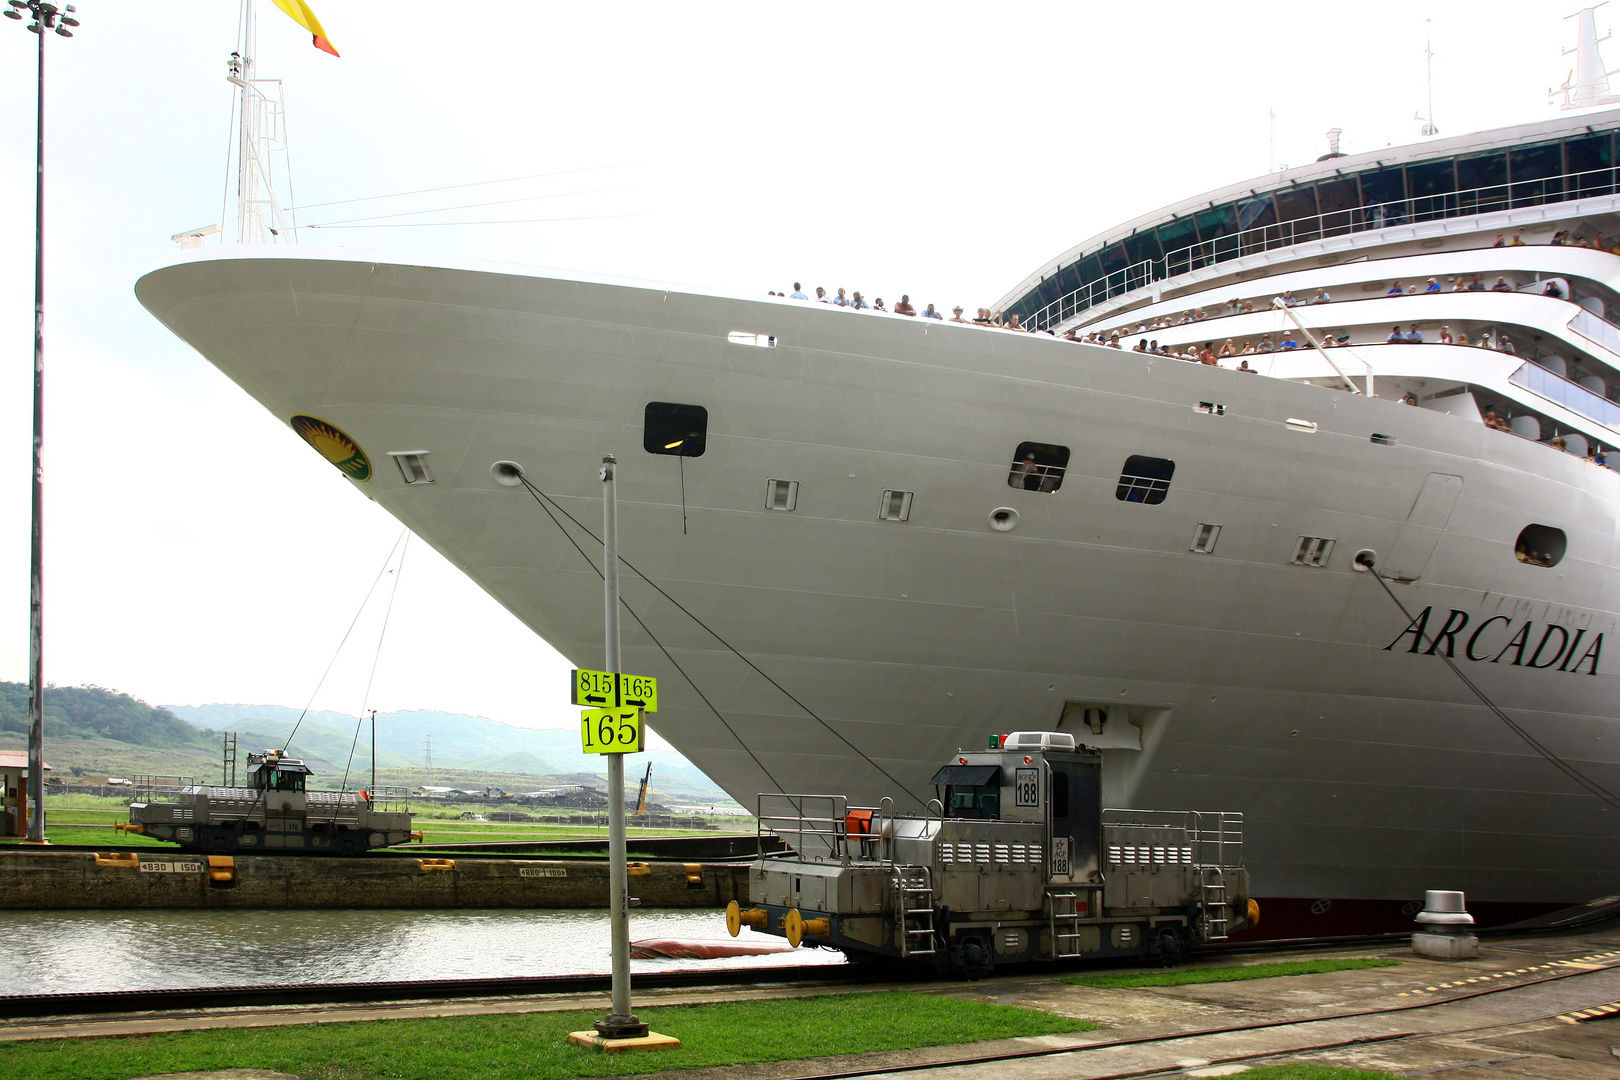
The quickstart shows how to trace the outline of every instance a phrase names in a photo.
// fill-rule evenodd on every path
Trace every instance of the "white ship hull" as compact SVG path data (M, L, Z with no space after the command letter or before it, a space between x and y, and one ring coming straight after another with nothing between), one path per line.
M634 620L625 620L625 666L661 677L662 704L652 726L746 806L760 790L837 791L871 804L902 785L921 800L939 760L998 731L1059 728L1066 702L1113 705L1101 742L1111 806L1242 809L1255 892L1262 897L1414 901L1428 888L1466 889L1471 902L1566 904L1620 890L1620 814L1576 787L1483 707L1439 656L1412 651L1407 617L1351 556L1365 548L1417 575L1390 588L1412 614L1432 607L1431 636L1458 610L1469 622L1451 641L1462 671L1541 743L1611 789L1620 789L1616 548L1620 475L1449 415L1288 381L1027 335L778 301L396 260L352 252L209 248L145 276L136 288L143 305L280 418L310 414L340 427L370 455L372 475L360 486L572 661L593 667L601 652L600 578L532 496L493 482L491 463L507 459L593 533L601 521L596 462L618 455L622 555L692 614L625 572L624 599L701 691L701 698ZM653 400L708 408L707 453L685 461L642 451L643 408ZM1013 449L1024 440L1068 446L1073 454L1058 493L1010 489ZM1174 460L1174 479L1162 505L1117 500L1121 464L1134 453ZM1570 552L1554 569L1515 560L1514 538L1530 522L1564 529ZM1460 478L1460 496L1436 529L1407 521L1430 474ZM1527 665L1551 624L1582 638L1561 664ZM426 449L434 483L407 486L387 453ZM1335 540L1325 568L1293 563L1300 536ZM878 520L886 489L915 492L907 521ZM799 481L791 513L765 507L769 479ZM1213 553L1189 550L1200 522L1222 526ZM775 336L772 349L728 343L737 330ZM1018 511L1012 531L992 530L987 517L999 507ZM563 518L571 537L599 564L600 546ZM1528 650L1508 647L1529 622Z

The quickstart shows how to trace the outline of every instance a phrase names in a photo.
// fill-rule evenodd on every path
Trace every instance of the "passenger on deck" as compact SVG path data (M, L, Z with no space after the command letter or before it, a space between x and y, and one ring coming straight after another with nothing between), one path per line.
M1443 291L1443 288L1435 278L1431 277L1427 281L1424 293L1439 293Z
M1227 339L1219 351L1218 358L1223 359L1229 358L1237 355L1237 347L1232 339Z
M1331 297L1325 288L1319 288L1316 293L1309 301L1310 304L1322 304L1331 302Z
M1132 351L1140 353L1144 353L1148 352L1148 346L1147 339L1144 338L1139 340L1138 344L1134 347Z
M1505 281L1505 277L1499 276L1491 287L1491 291L1504 292L1510 292L1514 291L1513 286Z
M1299 348L1299 344L1294 338L1292 331L1286 331L1282 340L1278 347L1278 351L1294 350Z
M1567 231L1556 231L1549 242L1550 246L1566 246Z
M809 298L802 290L802 285L796 281L793 288L795 290L790 294L790 298L797 300L808 300Z
M1416 406L1420 403L1413 393L1409 392L1402 396L1399 403L1403 405Z
M1487 411L1483 418L1484 424L1489 428L1497 430L1509 430L1508 426L1500 419L1494 411Z
M1499 331L1497 349L1502 352L1516 355L1516 349L1512 343L1508 335Z
M1302 302L1296 297L1295 297L1290 289L1285 289L1284 293L1278 298L1286 306L1290 307L1295 306Z
M989 308L977 308L977 314L973 322L979 325L992 325ZM1088 335L1088 341L1095 344L1095 331Z
M1501 248L1507 246L1504 234L1498 234L1492 246L1494 248Z
M1405 291L1400 281L1395 281L1390 289L1386 292L1386 296L1397 296L1404 295Z
M990 316L991 325L999 327L1004 325L1003 313L999 310L994 310Z
M1253 300L1249 301L1245 301L1242 309L1242 313L1253 313L1254 311Z
M958 304L953 310L953 318L948 321L959 323L965 323L969 321L962 318L964 308ZM1066 336L1070 340L1074 340L1076 330L1073 327Z
M1472 347L1473 343L1470 339L1467 331L1459 331L1456 343L1458 346Z
M1268 353L1276 351L1276 345L1269 334L1265 334L1262 338L1256 350L1261 353Z
M893 313L903 315L912 316L916 316L916 311L909 301L909 294L903 294L901 300L894 307Z
M1108 343L1108 347L1116 349L1121 349L1122 347L1117 336L1111 338Z
M1197 358L1199 363L1212 366L1216 365L1217 359L1216 354L1213 348L1213 342L1207 341L1202 348L1197 354Z
M878 296L873 303L873 310L886 312L882 298Z
M1449 345L1454 343L1453 338L1449 330L1448 326L1442 326L1439 333L1439 343Z
M1386 338L1386 343L1402 343L1403 339L1399 324L1392 327L1392 333Z
M1403 343L1416 344L1420 344L1424 342L1424 338L1415 324L1412 324L1401 339Z
M1021 325L1020 316L1016 313L1009 316L1006 324L1006 328L1017 331L1023 331L1026 329ZM1117 348L1117 335L1114 342Z
M1516 231L1515 235L1509 246L1526 246L1522 237L1522 229Z
M1556 280L1549 280L1546 285L1543 291L1543 295L1549 297L1562 299L1564 295L1563 291Z
M1487 288L1483 282L1482 278L1483 274L1475 273L1466 288L1469 292L1487 291Z
M1495 351L1489 331L1482 331L1479 339L1478 347Z
M943 316L941 312L936 311L933 304L929 303L922 314L922 317L939 320L943 320Z
M1251 355L1255 355L1257 351L1256 346L1251 339L1246 339L1241 350L1239 355L1246 356Z
M1257 373L1254 369L1250 367L1247 360L1241 360L1239 366L1235 370L1245 373Z
M1567 441L1563 436L1553 438L1550 445L1554 448L1567 453Z
M837 288L836 297L830 302L837 306L848 306L849 301L846 297L844 287Z
M816 291L816 301L824 303L829 303L825 288L817 286Z
M851 295L848 306L856 310L862 310L869 309L870 305L862 298L862 294L858 291L854 291Z

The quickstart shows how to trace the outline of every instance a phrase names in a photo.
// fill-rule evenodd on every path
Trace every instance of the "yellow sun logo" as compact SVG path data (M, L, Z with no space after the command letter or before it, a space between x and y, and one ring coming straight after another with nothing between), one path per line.
M295 415L290 420L291 426L304 440L347 476L356 481L368 481L371 471L369 460L358 444L339 428L321 419L306 415Z

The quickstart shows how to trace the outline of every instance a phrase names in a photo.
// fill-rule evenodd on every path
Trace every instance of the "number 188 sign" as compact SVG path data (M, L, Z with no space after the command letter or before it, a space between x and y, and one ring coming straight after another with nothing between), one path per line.
M641 710L635 708L583 710L581 714L583 751L587 753L635 753L644 751Z

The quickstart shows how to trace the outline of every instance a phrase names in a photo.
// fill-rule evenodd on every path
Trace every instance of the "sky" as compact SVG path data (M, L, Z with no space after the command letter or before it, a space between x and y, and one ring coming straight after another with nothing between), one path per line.
M1427 105L1425 39L1432 38L1434 121L1444 136L1554 117L1548 94L1572 66L1574 5L1431 1L1367 11L1320 4L1271 9L1168 0L1152 4L566 4L493 0L465 8L403 0L311 0L341 58L313 49L307 33L260 0L258 76L283 80L292 185L280 202L302 207L297 242L504 261L760 294L799 282L948 307L990 305L1034 268L1092 234L1164 204L1320 156L1334 126L1351 153L1416 142ZM172 234L222 220L233 134L226 64L238 32L238 0L81 0L76 38L47 38L46 353L46 679L107 686L158 704L264 703L338 710L434 708L538 728L578 723L564 690L569 664L424 544L412 540L400 566L401 527L274 418L139 308L133 282L173 254ZM0 31L0 240L0 679L25 681L27 662L36 38L8 19ZM1600 34L1620 7L1598 11Z

